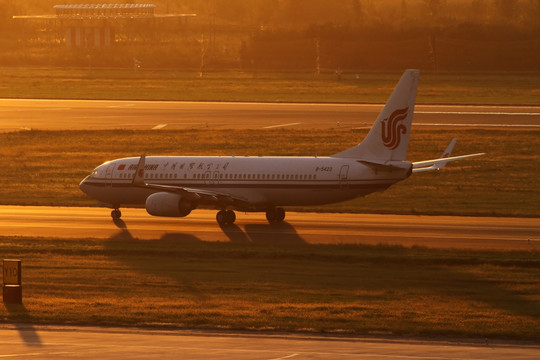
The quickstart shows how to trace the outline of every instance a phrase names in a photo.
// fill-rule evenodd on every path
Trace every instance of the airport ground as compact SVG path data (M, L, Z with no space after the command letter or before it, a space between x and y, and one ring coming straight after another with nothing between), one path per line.
M202 75L197 71L151 70L134 71L130 69L86 68L0 67L0 98L102 100L141 100L243 102L349 103L385 103L402 72L378 72L362 70L355 72L344 72L338 81L333 70L316 76L313 71L299 72L266 72L262 71L248 72L241 71L211 72ZM417 98L419 104L439 104L538 105L540 72L444 72L422 71Z
M484 360L536 360L540 347L535 345L515 343L511 344L487 340L478 341L456 340L428 340L351 337L305 334L265 334L201 331L182 331L115 328L40 326L21 325L16 327L7 325L0 328L0 347L4 356L9 358L70 359L92 359L99 358L105 360L122 358L139 359L237 359L242 360L265 359L269 360L288 359L361 359L370 360L379 359Z
M11 348L16 342L22 351L33 350L54 332L41 333L34 323L55 323L54 316L68 316L60 323L84 323L166 326L175 310L178 321L173 326L224 328L231 321L248 321L238 328L262 330L270 317L282 318L273 329L325 331L324 315L340 321L338 331L350 326L361 326L355 333L393 334L407 337L415 335L537 339L539 331L537 242L539 234L536 218L454 218L430 217L434 223L421 217L366 216L369 222L362 222L363 215L328 215L290 214L284 229L271 229L258 214L244 215L232 229L221 229L215 223L213 212L200 211L200 215L176 221L151 218L140 209L126 210L122 222L113 222L105 209L7 207L2 210L3 254L24 259L28 284L24 307L2 309L3 323L26 322L25 326L17 326L19 340L3 342ZM159 108L163 104L127 102L55 103L48 109L37 101L42 115L50 113L60 124L102 129L112 122L137 125L131 129L174 129L174 121L147 106ZM482 127L508 128L534 130L538 125L538 108L466 108L418 109L429 113L451 138L452 129ZM309 111L284 104L274 109L274 117L255 122L251 119L261 112L255 108L238 128L269 127L294 128L308 122L295 120L277 121L288 117L304 118ZM204 115L204 105L186 103L199 108L191 113L197 126L204 129L220 113L228 114L222 107L238 105L214 104L219 108ZM39 116L23 116L26 104L14 110L10 105L1 110L5 119L36 119L34 129L40 129ZM328 107L326 125L313 126L319 129L337 127L336 118L356 107ZM454 358L470 358L475 349L453 345ZM295 348L273 356L260 353L245 358L284 358L299 353ZM353 349L344 355L353 357L368 346L355 338ZM132 304L134 310L119 324L106 314L124 314ZM340 355L330 352L299 354L316 358L333 358ZM538 350L534 347L519 347L513 358L530 358L525 349ZM69 317L83 309L90 311L82 322ZM56 351L57 340L51 340L52 347L44 346L44 350L59 354L67 348ZM139 118L130 109L142 106L146 115ZM494 348L485 347L490 355L474 355L478 358L494 358ZM241 118L241 107L229 113L230 119ZM433 358L433 348L428 347L419 357ZM101 287L92 284L102 275L109 276ZM308 321L294 324L286 312ZM369 126L374 117L368 114L359 127ZM144 320L145 314L158 315L158 322ZM224 353L232 346L218 346L212 351ZM374 356L391 358L394 354L377 351ZM411 357L406 345L395 351ZM105 106L117 113L108 120ZM8 125L9 130L25 127L20 123ZM110 348L95 350L101 355L110 353ZM352 122L345 125L349 130L359 123ZM333 290L324 296L317 289ZM263 292L257 296L251 294L255 288ZM194 314L200 318L190 320L187 314ZM219 301L232 301L228 308ZM123 115L114 109L128 109ZM431 330L417 330L426 324ZM183 303L166 302L163 297ZM220 313L223 308L237 312ZM125 290L124 283L135 288ZM263 299L268 306L259 307Z
M236 225L220 228L215 221L215 211L198 210L185 219L150 218L143 209L124 209L123 220L113 221L105 208L2 207L0 227L3 234L0 250L5 256L24 259L24 307L9 307L2 314L4 320L38 323L59 323L219 329L354 334L380 333L405 336L437 336L441 334L494 339L508 338L533 340L539 331L537 301L540 284L538 252L540 229L534 218L511 219L343 214L290 213L287 222L277 226L270 226L261 214L240 214Z
M347 129L370 128L384 104L258 103L218 102L85 100L9 99L0 99L0 131L5 132L23 130L109 130L115 129L134 130L237 129ZM416 104L415 109L414 127L425 127L443 126L450 128L499 128L532 129L540 128L540 105L430 105Z
M94 202L81 192L76 185L96 166L110 159L141 155L173 155L260 156L327 156L357 144L366 134L382 105L211 103L109 101L57 101L3 100L0 110L4 132L0 132L0 168L10 169L1 174L0 204L93 206ZM539 107L433 106L418 105L408 156L413 161L437 158L454 136L459 139L453 154L487 152L486 156L451 164L441 172L427 173L412 177L385 192L348 202L317 208L316 211L491 216L540 216L540 193L536 183L540 169L531 165L540 155L540 148L536 146L540 127L540 111ZM12 131L16 129L32 129L36 131ZM24 186L25 192L17 191Z

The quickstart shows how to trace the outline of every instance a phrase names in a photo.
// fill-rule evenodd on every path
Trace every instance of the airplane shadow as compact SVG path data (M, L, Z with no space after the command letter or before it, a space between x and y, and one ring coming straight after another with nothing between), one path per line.
M242 229L238 226L235 224L228 224L226 225L220 225L220 227L223 232L229 239L232 243L243 243L247 244L250 243L250 240L246 233L244 233Z
M283 222L278 224L247 224L244 228L245 232L236 224L220 226L223 232L229 239L232 243L246 243L274 245L308 244L297 232L295 228L288 222Z
M194 251L196 252L204 242L197 237L193 235L185 233L167 233L156 239L146 239L144 240L134 237L126 226L113 236L106 240L105 245L106 252L111 260L124 264L138 272L146 274L151 274L158 277L169 277L174 279L182 288L184 293L188 294L201 301L203 301L208 298L207 294L200 290L195 281L191 276L192 272L191 267L198 268L199 265L190 261L181 261ZM146 261L141 262L138 253L144 253Z
M399 276L405 277L403 281L411 284L410 292L431 293L435 294L452 292L453 288L460 289L473 283L475 288L482 291L456 292L457 297L467 301L479 301L515 314L528 317L538 317L538 308L536 304L514 292L499 286L497 282L488 281L481 275L462 274L459 266L454 266L453 262L437 264L429 262L423 265L418 263L416 250L412 248L391 247L381 254L381 248L377 245L362 245L365 249L353 250L350 258L346 256L347 262L361 261L363 265L358 268L358 274L353 270L344 277L348 287L366 291L391 292L400 285ZM236 276L214 268L221 259L227 256L227 243L217 243L207 246L208 242L188 233L175 232L167 233L156 239L144 240L134 238L123 221L119 232L105 242L106 253L113 260L127 265L136 271L161 277L169 277L177 281L183 294L188 294L199 300L204 300L209 296L200 284L206 281L217 281L224 276ZM260 245L276 247L303 246L318 254L318 245L310 244L305 241L291 224L284 222L280 224L267 224L263 223L247 224L242 228L235 224L220 227L224 234L236 246L248 248L254 245ZM366 278L359 270L365 271L366 267L375 273L380 273L386 280ZM417 270L402 275L399 269L409 262L414 262ZM39 338L36 333L26 332L26 341L39 345ZM375 261L369 256L370 252L375 252L380 258ZM139 253L144 253L148 261L140 261ZM450 284L443 279L453 279ZM357 254L366 253L365 257ZM393 279L396 274L400 274L397 278Z
M43 346L41 339L39 335L33 325L29 323L15 323L14 326L19 332L20 336L26 345L39 347ZM30 316L29 313L24 304L8 304L4 303L5 307L8 312L11 316L23 317L26 318Z
M113 222L118 228L123 229L127 229L127 225L126 224L122 219L116 218L112 220L114 221Z
M198 237L189 233L175 232L166 233L155 239L140 239L134 236L125 222L120 220L114 220L115 225L119 228L118 232L105 241L105 252L111 260L125 264L137 272L172 278L180 285L184 292L200 300L206 299L209 295L201 290L198 278L218 278L226 275L220 271L214 274L214 261L208 262L208 257L215 258L217 263L222 261L222 256L226 257L230 255L226 242L202 240ZM310 246L304 241L291 224L285 222L280 224L248 224L243 229L236 225L221 226L221 229L230 241L229 243L249 248L255 245L276 246L292 246L300 244ZM138 254L144 254L146 261L140 261ZM199 260L194 262L199 256L204 256Z
M123 240L126 241L131 241L141 243L145 241L149 244L163 245L168 243L181 244L192 244L203 243L203 241L193 235L184 233L167 233L163 235L158 239L154 240L141 240L133 236L127 227L122 229L118 233L109 238L110 244L111 244L115 241Z
M245 231L247 235L253 243L261 244L284 245L289 245L308 244L297 232L295 228L289 223L284 221L278 224L247 224L245 227Z

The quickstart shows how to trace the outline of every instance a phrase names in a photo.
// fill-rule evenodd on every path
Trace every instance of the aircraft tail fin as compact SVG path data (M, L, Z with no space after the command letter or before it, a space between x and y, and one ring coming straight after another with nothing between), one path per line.
M332 157L351 158L380 162L389 161L402 161L406 159L414 109L419 78L419 70L414 69L410 69L405 71L365 139L359 145L334 155Z

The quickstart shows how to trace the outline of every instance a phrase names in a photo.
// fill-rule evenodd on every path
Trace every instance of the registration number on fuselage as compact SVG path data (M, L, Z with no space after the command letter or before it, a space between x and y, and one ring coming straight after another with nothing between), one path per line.
M330 172L332 171L332 167L330 166L323 167L325 166L321 167L316 167L316 171L326 172Z

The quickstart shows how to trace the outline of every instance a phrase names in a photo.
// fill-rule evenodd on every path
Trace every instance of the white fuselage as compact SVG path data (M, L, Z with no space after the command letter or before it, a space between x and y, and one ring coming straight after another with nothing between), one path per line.
M245 206L233 206L241 211L256 211L275 206L314 205L338 202L380 191L405 178L410 174L410 162L401 169L381 171L351 159L327 157L192 157L160 156L146 158L144 177L146 182L189 189L205 190L227 195L245 202ZM132 183L136 171L139 157L119 159L102 164L80 183L80 187L85 193L98 200L116 207L128 205L144 205L148 196L159 191L135 186Z

